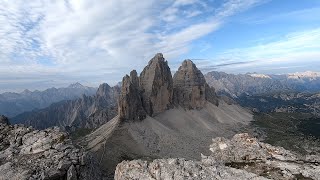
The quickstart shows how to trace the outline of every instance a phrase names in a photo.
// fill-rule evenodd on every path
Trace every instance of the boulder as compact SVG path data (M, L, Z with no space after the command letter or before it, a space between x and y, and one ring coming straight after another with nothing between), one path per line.
M78 149L73 146L71 141L69 138L67 133L60 131L60 129L55 127L42 130L36 130L19 125L14 125L0 124L0 179L24 179L28 180L39 179L66 179L64 178L75 180L79 176L84 177L80 179L101 179L102 177L93 176L90 174L100 174L99 167L93 168L91 166L91 162L95 162L94 158L90 157L91 161L81 161L78 159L86 159L83 150ZM76 166L80 167L77 169L74 167Z

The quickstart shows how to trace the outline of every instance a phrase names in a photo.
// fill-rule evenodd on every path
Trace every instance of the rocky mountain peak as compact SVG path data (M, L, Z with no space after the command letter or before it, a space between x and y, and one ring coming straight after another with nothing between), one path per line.
M147 67L150 66L151 66L151 64L163 62L166 62L164 58L162 53L157 53L149 62Z
M111 89L111 87L106 83L104 83L100 85L97 91L96 95L99 96L106 96L106 94L108 94Z
M158 53L149 61L148 65L144 68L139 77L138 78L137 73L134 69L130 74L130 76L126 75L123 79L121 93L119 101L119 114L121 119L131 120L138 119L142 119L147 116L145 115L154 116L171 108L175 105L180 105L185 108L194 109L203 107L206 101L209 101L217 105L217 100L214 89L208 86L202 73L191 60L185 60L175 75L173 80L168 63L163 57L162 53Z
M206 100L211 100L209 101L217 105L217 99L215 95L214 89L210 88L207 84L204 76L202 73L191 60L185 60L174 75L173 80L174 103L188 109L197 109L202 108L205 104Z
M71 84L67 87L69 88L85 88L85 86L84 86L78 82L77 82L73 84Z
M123 77L121 91L121 93L119 97L119 102L118 106L119 106L118 110L119 118L122 120L141 120L145 118L146 117L146 113L142 105L141 96L140 97L139 78L137 77L137 73L135 70L131 71L130 76L127 75Z
M146 111L150 116L155 115L168 109L172 106L173 82L170 67L169 69L168 63L163 57L162 53L158 53L151 59L149 63L140 74L140 87L142 91L142 97L143 105Z

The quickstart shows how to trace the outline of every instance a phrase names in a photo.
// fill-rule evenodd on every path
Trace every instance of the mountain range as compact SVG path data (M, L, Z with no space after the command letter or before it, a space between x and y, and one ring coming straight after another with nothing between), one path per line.
M19 93L8 92L0 94L0 113L9 117L12 117L24 112L31 111L37 109L41 109L47 107L53 103L59 102L65 100L69 100L76 99L82 96L83 94L88 96L92 95L96 92L96 88L84 86L79 83L76 83L64 88L50 88L43 91L37 91L39 90L34 91L24 90L23 92Z
M137 179L150 176L159 179L186 177L190 179L208 177L217 178L228 177L233 179L237 177L262 179L267 178L285 179L290 176L294 179L316 177L320 173L319 164L319 111L318 74L309 72L305 73L282 75L270 75L251 73L236 75L219 72L211 72L204 75L191 60L184 60L174 75L162 54L158 53L149 62L140 74L135 70L124 76L120 85L112 87L105 83L100 85L93 95L82 95L78 98L54 103L44 108L22 113L12 118L0 117L0 123L5 130L0 137L4 139L0 149L0 171L7 173L0 177L22 177L25 169L30 165L15 164L11 167L21 168L16 175L10 166L17 159L26 158L25 151L29 154L39 153L44 164L33 159L28 176L58 178L63 178L96 179L121 178ZM63 130L68 131L75 146L71 145L71 141L65 133L52 141L45 136L61 132L51 126L58 126ZM294 152L290 152L282 148L259 142L249 134L274 145L286 147ZM20 125L8 125L9 121L45 130L31 130ZM15 138L21 128L28 133ZM37 168L47 166L54 163L50 171ZM7 153L19 152L11 158L6 158ZM82 160L83 154L91 159ZM287 174L282 173L285 166ZM176 172L189 174L171 174ZM250 133L234 135L241 132ZM81 151L74 148L81 147ZM208 144L212 144L208 150ZM3 166L1 162L7 162ZM223 138L233 138L228 140Z
M172 76L168 63L164 58L162 54L157 54L148 63L139 76L135 70L131 71L129 75L124 76L122 81L121 92L119 98L118 115L94 131L79 140L81 145L89 150L96 158L101 160L101 167L107 176L112 176L116 165L123 160L141 158L148 158L152 159L160 157L182 157L190 159L200 159L200 154L195 152L200 152L209 153L207 147L213 137L221 136L230 137L242 127L246 127L253 120L253 116L250 111L235 104L228 104L217 96L214 89L208 85L202 73L191 60L187 60L183 61L177 72Z
M109 120L116 116L117 112L117 104L118 96L120 89L118 86L112 87L105 83L100 85L95 94L91 96L88 96L84 94L78 99L61 101L62 102L55 103L46 108L23 113L16 116L11 119L11 123L20 123L40 129L44 129L53 126L58 126L68 131L73 131L79 128L96 128L105 123Z
M293 91L298 92L315 92L320 91L320 73L307 71L308 72L298 73L284 74L280 75L274 74L259 74L255 73L237 74L230 74L223 72L212 71L205 75L207 81L209 85L215 87L218 94L223 94L231 97L236 98L243 94L247 94L252 95L257 94L277 92Z

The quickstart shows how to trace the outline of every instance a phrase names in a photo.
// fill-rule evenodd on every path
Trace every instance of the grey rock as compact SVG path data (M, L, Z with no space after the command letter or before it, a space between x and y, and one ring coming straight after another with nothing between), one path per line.
M68 160L63 159L63 160L60 161L57 167L59 170L67 170L72 164L72 162Z
M202 161L192 161L178 158L174 159L159 159L149 162L140 160L124 161L117 165L115 176L115 180L126 179L231 179L302 179L320 179L320 166L318 161L318 157L310 157L304 158L280 147L275 147L265 143L260 142L256 139L249 136L247 133L235 135L231 140L223 138L215 138L210 146L211 156L206 156L202 155ZM313 160L311 163L308 158Z
M172 79L171 71L166 60L161 53L157 53L150 61L138 77L136 72L134 69L130 74L130 76L126 75L123 79L121 89L121 94L119 98L118 114L120 119L125 120L140 120L145 119L147 115L153 117L169 109L174 107L174 105L181 106L188 109L202 109L207 101L217 106L218 106L218 99L213 87L209 87L201 71L189 60L184 61L179 69Z
M87 177L84 179L100 179L95 176L89 176L88 173L93 174L100 174L99 168L92 169L90 163L94 161L94 158L90 161L81 162L81 166L78 172L74 166L75 165L80 164L79 157L86 158L82 150L75 148L65 132L60 131L59 128L50 128L43 130L34 130L31 128L27 128L21 125L14 125L0 124L0 179L62 179L66 177L73 179L77 178L78 173L82 177ZM65 151L69 151L69 153L65 153ZM58 149L53 149L54 147Z
M168 63L164 58L162 54L158 53L150 60L148 64L140 74L140 86L142 90L142 94L141 94L143 101L143 106L148 114L151 116L158 114L172 107L173 86L173 82L170 68L169 68Z
M174 103L183 107L187 109L199 109L203 108L207 100L218 106L218 99L213 88L210 88L207 84L205 78L201 72L191 60L185 60L179 68L175 74L173 78L173 83Z
M76 169L74 165L71 165L68 170L67 173L67 180L77 180L78 178L77 179L77 174Z
M120 119L131 120L140 120L145 119L147 115L154 116L172 107L173 85L172 77L170 69L162 54L158 53L150 60L148 64L141 73L139 78L137 74L135 70L131 71L130 76L127 75L123 78L121 90L121 94L119 100L119 115Z
M139 81L136 70L132 70L129 77L127 74L123 79L122 81L121 94L119 97L119 118L122 120L141 120L145 118L146 117L146 113L142 105L142 103L140 93Z

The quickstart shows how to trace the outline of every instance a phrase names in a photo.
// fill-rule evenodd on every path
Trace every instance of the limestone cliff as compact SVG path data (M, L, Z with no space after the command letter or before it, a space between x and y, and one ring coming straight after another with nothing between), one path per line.
M166 62L161 53L158 53L150 60L148 64L140 74L140 84L142 92L143 105L147 113L151 116L155 115L164 111L172 107L173 83L171 72L167 60Z
M139 83L139 79L135 70L132 70L129 77L127 74L123 79L122 82L121 93L119 99L119 118L122 120L141 120L145 118L146 117L146 113L142 105Z
M131 72L130 76L126 75L123 79L121 96L119 99L119 111L120 119L135 120L137 119L142 120L148 115L153 117L176 106L180 106L186 109L200 109L204 107L207 101L217 106L218 104L218 99L213 88L208 86L204 77L200 70L195 65L191 60L185 60L182 65L176 73L173 78L167 61L163 57L162 53L158 53L151 59L138 78L136 71Z
M191 60L185 60L174 75L173 80L174 103L188 109L200 109L204 107L206 101L210 101L212 103L217 105L218 101L213 88L212 90L207 84L203 74L201 72Z

